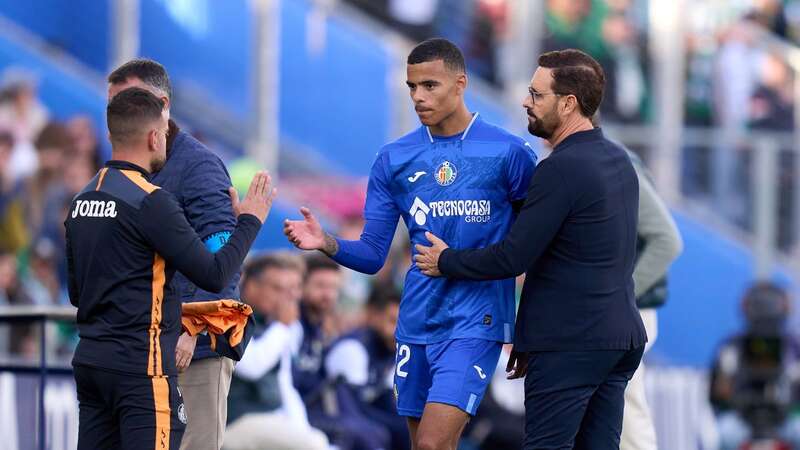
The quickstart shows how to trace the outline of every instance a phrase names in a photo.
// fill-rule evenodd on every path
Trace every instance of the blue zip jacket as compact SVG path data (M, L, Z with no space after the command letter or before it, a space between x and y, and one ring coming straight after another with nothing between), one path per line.
M203 144L181 129L171 120L168 145L167 162L161 170L151 176L151 182L173 194L184 212L186 219L209 250L215 253L226 243L236 225L236 220L231 205L228 189L232 184L226 168L221 159ZM206 301L226 298L239 299L238 283L241 273L239 269L222 292L215 294L200 289L179 272L175 274L171 284L172 291L183 302ZM210 338L202 334L198 339L194 354L193 361L219 355L210 348Z

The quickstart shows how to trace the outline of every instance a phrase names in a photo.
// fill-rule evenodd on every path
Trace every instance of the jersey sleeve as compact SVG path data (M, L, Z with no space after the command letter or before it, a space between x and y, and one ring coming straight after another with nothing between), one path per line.
M366 274L373 274L380 270L386 260L397 225L397 219L389 220L367 219L359 240L347 240L337 239L339 250L333 257L336 262L344 266Z
M239 218L235 229L227 243L216 254L209 251L187 221L182 210L173 196L162 189L158 189L146 197L141 210L142 222L141 226L143 234L158 254L162 256L167 263L173 266L191 281L204 290L219 292L226 286L232 275L238 271L261 226L260 219L248 214L242 214Z
M388 152L383 152L378 154L377 158L373 164L369 178L364 215L365 220L375 219L378 220L396 222L400 216L400 212L391 193L390 186L391 182L388 172Z
M509 185L509 200L513 202L521 200L525 198L537 161L537 156L529 144L522 140L512 143L506 166L506 175Z
M66 229L65 238L66 249L65 249L67 268L68 294L70 303L74 306L78 307L79 303L78 302L80 295L75 277L75 270L70 233L66 221L64 225Z

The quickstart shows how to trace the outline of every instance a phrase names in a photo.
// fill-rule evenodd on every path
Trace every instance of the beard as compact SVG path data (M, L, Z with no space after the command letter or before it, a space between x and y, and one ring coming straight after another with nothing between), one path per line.
M535 116L529 109L528 115L529 119L528 130L532 135L542 138L546 140L550 138L556 130L561 124L560 120L556 113L555 108L540 117Z
M160 171L164 166L166 162L166 158L157 157L153 157L150 162L150 174L155 173Z

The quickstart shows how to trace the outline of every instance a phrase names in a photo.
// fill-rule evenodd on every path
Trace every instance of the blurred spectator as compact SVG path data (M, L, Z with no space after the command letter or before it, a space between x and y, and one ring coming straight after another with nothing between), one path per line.
M785 39L788 37L788 25L785 10L784 2L781 0L753 0L753 8L748 15L751 20L773 33L779 37Z
M393 379L395 363L395 341L394 334L397 323L401 296L398 289L391 284L375 286L366 305L366 325L358 328L345 335L332 345L325 359L325 370L330 380L342 379L343 383L338 389L338 417L346 417L353 422L358 421L363 422L373 429L381 429L383 433L390 436L392 450L410 450L410 440L405 419L397 414L396 404L393 393Z
M755 89L758 78L758 64L753 62L760 61L763 55L763 51L754 45L756 37L752 28L752 21L743 18L722 32L716 56L712 86L714 90L714 114L716 125L739 131L747 124L748 116L747 104Z
M637 121L642 119L646 91L642 66L644 46L641 37L629 16L630 1L624 0L605 2L601 0L548 0L545 21L547 32L542 44L544 51L578 48L588 53L602 65L606 76L606 87L600 113L609 120L624 121Z
M39 102L35 77L31 73L19 68L9 68L0 77L0 129L5 129L11 132L16 143L11 159L11 174L17 178L24 178L33 174L38 167L37 156L32 144L47 122L48 113L45 107Z
M762 60L760 77L750 100L749 117L750 128L783 131L791 131L794 127L794 106L793 79L790 68L779 55L767 54Z
M389 16L397 28L412 39L416 41L421 41L433 37L434 31L432 25L437 10L438 0L388 0L388 8Z
M306 450L327 449L328 441L324 434L309 425L305 407L292 381L292 355L296 353L302 339L302 329L299 323L299 303L305 266L302 259L296 255L287 253L274 253L256 257L247 263L244 271L241 292L242 299L253 307L256 329L243 357L236 366L228 397L228 424L223 447L228 450L249 450L288 449Z
M305 256L306 271L302 289L302 298L300 302L300 321L302 325L303 335L302 343L293 366L294 382L301 395L305 397L315 390L325 377L322 366L324 351L340 332L336 316L336 309L342 284L341 266L322 253L314 252Z
M64 172L66 156L72 153L72 141L66 127L60 123L52 122L47 124L35 141L39 163L36 173L26 183L27 221L29 229L39 232L43 224L45 213L45 206L47 195L52 189L60 187L64 180Z
M745 293L742 304L747 326L744 331L724 340L718 350L713 363L710 386L710 399L717 417L722 450L737 450L749 439L784 439L794 448L800 448L800 417L797 413L800 402L800 339L786 327L790 304L790 300L786 291L770 282L762 282L754 285Z
M341 267L342 277L341 297L339 303L339 310L342 316L343 328L352 328L360 323L364 305L369 295L372 277L345 267ZM358 240L364 227L364 221L362 214L364 204L362 200L358 205L354 205L359 210L350 212L343 217L342 222L338 235L347 240Z
M396 29L414 41L420 41L432 37L435 32L433 23L439 0L347 0L352 4L377 19Z
M778 54L766 54L762 61L759 81L750 100L749 117L749 127L755 130L761 130L791 132L794 128L794 82L791 69ZM793 226L794 195L796 178L794 162L796 156L793 150L780 151L778 171L778 234L777 238L779 247L788 250L794 242L796 232ZM749 179L748 167L751 159L740 167L742 178Z
M99 170L102 163L103 164L100 146L94 124L91 118L85 115L79 115L70 119L67 123L67 128L72 140L75 152L75 156L87 159L93 163L93 174Z
M19 275L19 267L15 255L7 252L0 252L0 305L8 305L17 306L32 305L36 303L36 299L26 288L21 281ZM8 329L9 337L7 351L26 360L35 360L37 353L36 341L34 333L34 327L28 323L14 323Z
M28 226L25 219L25 200L23 196L23 186L22 181L13 176L10 160L14 144L13 137L9 132L0 132L0 251L5 252L17 253L26 247L30 238Z
M38 231L37 240L47 242L52 246L56 272L62 289L66 289L66 270L64 222L74 196L78 194L89 182L96 172L95 167L95 162L80 154L74 154L64 162L62 181L51 186L44 198L44 212L41 225ZM68 300L66 296L60 294L59 298L65 305Z
M57 273L56 267L58 257L64 257L63 253L56 253L55 245L50 240L39 240L33 245L29 254L29 259L27 269L24 274L20 277L20 282L25 292L29 293L33 303L41 305L51 305L56 304L62 293L61 285ZM63 295L67 295L64 290Z
M498 68L498 48L506 30L506 21L508 13L508 4L506 0L477 0L474 7L474 11L467 44L464 52L471 72L476 73L487 81L498 86L502 85Z

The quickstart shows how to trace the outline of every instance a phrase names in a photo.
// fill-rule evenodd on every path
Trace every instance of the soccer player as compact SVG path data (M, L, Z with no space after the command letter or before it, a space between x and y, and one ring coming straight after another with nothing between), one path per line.
M74 199L65 222L70 303L78 308L77 321L80 339L72 362L80 407L78 449L178 449L186 422L186 413L177 384L175 348L181 328L181 307L179 298L169 293L169 283L177 270L204 289L217 292L223 289L238 270L269 211L275 194L268 175L262 172L256 175L244 200L240 204L235 191L231 190L232 209L238 213L237 224L227 243L214 255L205 247L186 219L174 196L149 182L149 176L163 166L166 159L167 114L162 100L143 89L131 88L116 95L107 105L107 119L113 158Z
M228 239L236 224L228 193L231 181L223 162L205 146L170 120L167 141L167 158L163 167L151 176L150 181L174 195L184 212L186 219L210 251L217 251ZM185 332L179 337L176 349L176 362L179 372L179 382L187 407L188 423L180 450L217 450L221 449L227 417L227 395L231 380L234 364L232 360L213 351L208 335L191 336ZM171 82L165 68L157 62L149 59L133 59L116 68L108 77L108 95L109 101L118 93L130 87L141 87L162 99L168 118L172 96ZM171 286L172 292L184 302L190 302L220 299L239 299L239 270L237 270L223 291L211 293L197 286L180 273L176 273Z
M364 217L366 222L360 240L349 241L338 239L323 231L318 221L307 208L302 208L303 220L285 222L284 233L299 249L323 251L341 264L364 273L376 273L384 264L399 217L404 219L412 244L426 242L425 231L442 233L463 247L479 247L502 240L514 219L515 210L523 201L537 158L526 142L502 129L483 121L479 115L468 110L464 102L467 79L463 55L454 44L444 39L430 39L416 46L407 58L407 85L422 126L382 148L378 153L370 174ZM455 449L464 426L477 409L494 371L503 343L511 340L514 323L514 285L512 279L487 282L451 281L424 277L413 264L407 273L396 334L395 388L399 415L406 416L414 449Z

